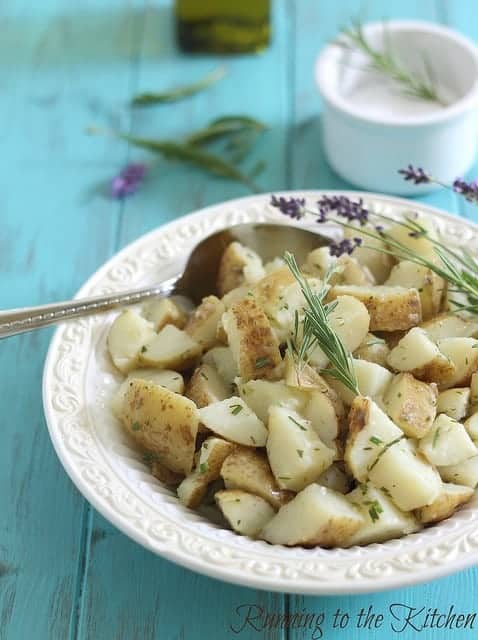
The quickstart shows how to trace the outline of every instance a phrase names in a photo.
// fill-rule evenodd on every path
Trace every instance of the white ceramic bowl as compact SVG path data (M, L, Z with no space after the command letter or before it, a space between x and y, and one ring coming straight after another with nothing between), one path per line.
M60 326L52 339L44 369L43 390L44 409L51 438L62 464L76 486L98 511L131 538L157 554L193 570L227 581L264 589L298 593L325 594L375 591L426 581L478 563L478 497L448 520L415 534L385 543L347 549L320 549L288 548L250 539L219 527L181 505L174 494L152 477L142 458L111 413L109 401L120 380L107 354L106 336L114 314L100 315L70 321ZM288 220L269 207L269 196L261 195L223 203L179 219L142 237L122 250L98 270L79 291L78 297L116 291L155 282L179 272L193 246L205 236L218 229L242 222L268 220L287 224ZM416 209L434 217L439 230L449 243L465 245L473 255L478 255L478 226L418 204ZM364 197L365 203L392 217L409 208L411 202L370 194L350 193L349 197ZM289 194L297 196L305 195L311 204L325 193L319 191Z
M392 49L408 70L424 73L424 63L428 65L440 95L448 106L405 97L395 83L365 69L368 60L362 55L334 45L327 45L317 59L315 73L317 85L323 100L322 122L325 150L329 163L347 181L367 189L399 194L416 194L435 188L432 184L418 187L404 181L397 171L411 163L426 170L439 180L448 183L458 176L463 176L473 163L478 142L478 51L472 42L448 28L420 21L393 21L385 23L371 23L364 26L365 36L375 48L383 48L384 28Z

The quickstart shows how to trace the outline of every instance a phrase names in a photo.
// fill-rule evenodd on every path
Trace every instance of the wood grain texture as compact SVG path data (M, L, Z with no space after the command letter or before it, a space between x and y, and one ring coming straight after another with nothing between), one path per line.
M194 209L248 193L242 186L212 178L194 169L156 161L144 189L121 205L105 197L105 181L130 159L154 159L113 139L85 136L84 127L92 125L166 137L179 137L220 114L249 113L271 125L248 163L264 158L269 165L258 181L263 191L290 188L350 188L326 163L321 147L320 104L313 77L313 64L318 51L350 17L359 15L365 20L391 17L422 18L451 25L473 38L478 37L474 3L467 0L295 0L275 0L273 45L264 54L226 58L179 55L173 42L171 1L110 0L70 3L65 0L46 0L36 4L7 0L1 6L0 69L2 140L0 264L0 298L3 308L66 298L112 253L141 234ZM446 611L452 603L465 612L476 609L478 570L471 570L422 586L375 595L325 598L286 596L227 585L189 572L149 553L112 527L81 498L62 470L49 441L41 409L41 371L51 330L7 340L0 344L0 407L3 418L0 468L0 640L110 640L155 639L168 640L277 639L415 637L412 633L397 634L387 626L376 631L358 630L352 621L344 630L331 630L330 620L338 607L353 617L363 606L385 614L392 603L434 607ZM229 69L227 79L207 92L182 103L131 112L125 104L135 91L168 87L192 80L223 63ZM261 630L259 624L243 627L243 604L272 613L325 613L324 636L315 628ZM448 192L438 192L422 200L476 219L476 211ZM451 639L470 637L470 632L457 630ZM419 638L435 638L435 633L423 631Z

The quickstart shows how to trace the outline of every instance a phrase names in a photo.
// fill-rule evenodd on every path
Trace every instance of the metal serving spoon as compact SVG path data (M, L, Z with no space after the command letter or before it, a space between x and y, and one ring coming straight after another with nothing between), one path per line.
M237 225L217 232L203 239L194 249L190 255L183 273L167 280L147 287L113 294L0 312L0 339L29 331L72 318L103 312L119 306L134 304L153 297L164 297L174 294L184 295L196 303L200 302L205 295L210 295L216 292L216 278L221 256L225 248L233 241L238 241L257 252L264 261L280 256L287 250L294 253L299 263L304 259L307 253L313 249L330 243L330 239L306 229L288 225L260 223L250 223Z

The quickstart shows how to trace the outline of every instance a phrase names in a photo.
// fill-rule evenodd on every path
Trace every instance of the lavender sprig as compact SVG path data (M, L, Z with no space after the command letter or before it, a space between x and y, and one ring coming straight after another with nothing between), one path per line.
M398 173L402 175L406 181L410 181L416 185L433 183L446 188L465 198L469 202L478 204L478 180L468 182L461 178L456 178L451 185L446 184L438 180L420 167L414 167L413 165L409 164L407 168L398 170Z
M398 173L404 176L404 180L412 182L417 185L422 184L429 183L433 181L430 175L424 171L421 167L414 168L410 163L407 168L398 170Z
M133 163L126 166L118 175L114 177L111 183L111 194L113 198L121 199L135 192L139 188L143 181L147 171L146 165L141 163Z

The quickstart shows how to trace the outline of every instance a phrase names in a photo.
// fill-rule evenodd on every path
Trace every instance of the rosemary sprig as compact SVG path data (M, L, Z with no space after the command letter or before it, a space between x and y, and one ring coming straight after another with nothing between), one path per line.
M223 66L209 73L198 81L187 85L183 85L167 91L161 92L148 92L142 93L132 98L131 103L132 106L150 106L165 103L178 101L196 94L207 89L222 79L226 74L226 70Z
M407 69L397 58L392 48L388 37L384 37L383 48L379 49L374 48L366 37L361 23L355 19L350 27L343 30L336 44L350 50L357 50L363 53L368 59L368 69L390 78L401 88L402 93L422 100L436 102L444 107L447 103L439 96L429 62L423 55L423 73L419 74ZM384 25L384 36L387 36L386 25Z
M326 304L323 301L327 292L327 286L317 293L313 291L308 282L301 273L293 254L285 252L284 259L294 277L299 284L307 305L304 311L304 318L302 324L302 343L308 351L318 345L330 361L330 366L327 370L327 374L339 381L355 394L359 395L358 385L351 355L347 350L339 337L328 323L328 317L337 302ZM302 345L299 351L299 358L304 358L305 354ZM298 322L298 314L296 314L296 335Z

